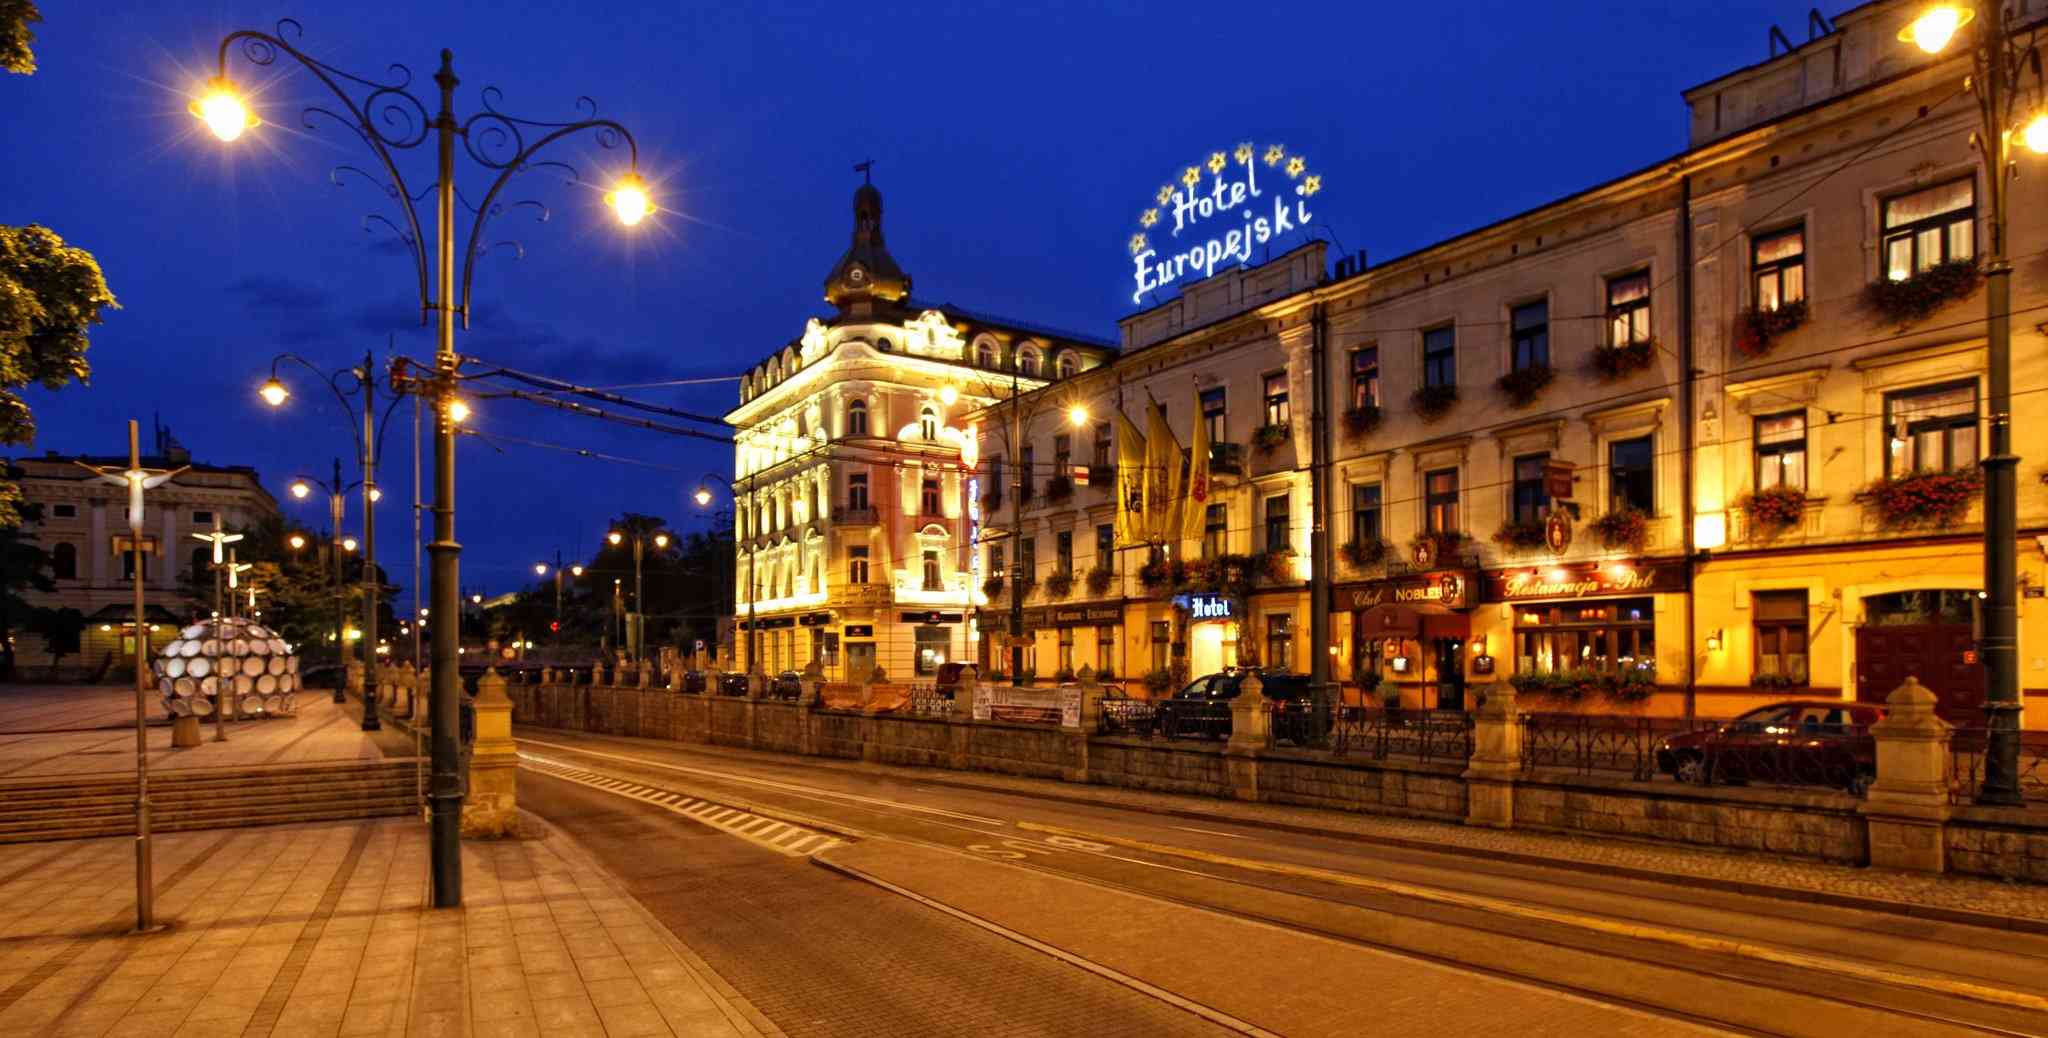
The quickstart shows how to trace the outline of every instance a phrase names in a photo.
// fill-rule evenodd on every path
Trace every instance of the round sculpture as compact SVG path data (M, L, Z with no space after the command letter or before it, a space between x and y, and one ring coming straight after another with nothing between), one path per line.
M172 717L211 717L224 700L232 718L294 715L299 681L299 661L285 641L261 625L247 619L208 619L187 627L159 653L152 666L167 712Z

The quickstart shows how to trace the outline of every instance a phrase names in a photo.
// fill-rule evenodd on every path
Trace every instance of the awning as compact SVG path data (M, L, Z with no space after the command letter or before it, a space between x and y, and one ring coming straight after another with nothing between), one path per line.
M1456 612L1436 604L1411 604L1381 603L1361 613L1354 637L1364 639L1393 638L1442 638L1469 639L1470 618L1468 613Z

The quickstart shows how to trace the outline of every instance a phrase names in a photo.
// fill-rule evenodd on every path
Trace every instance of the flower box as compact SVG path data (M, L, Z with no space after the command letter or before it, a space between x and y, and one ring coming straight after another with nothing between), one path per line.
M1446 414L1458 402L1459 396L1456 384L1424 385L1415 391L1412 398L1413 409L1426 421L1434 421Z
M1649 367L1653 359L1656 347L1653 340L1643 340L1636 342L1599 346L1592 351L1592 367L1602 376L1609 379L1618 379Z
M1951 303L1969 296L1981 283L1982 273L1974 259L1939 264L1908 278L1899 280L1883 279L1865 286L1863 304L1886 321L1902 328L1926 319Z
M1794 487L1778 486L1763 489L1744 496L1737 502L1745 514L1751 529L1760 537L1769 538L1796 528L1803 522L1807 506L1807 499L1803 490Z
M1958 521L1982 489L1981 474L1973 469L1968 471L1918 473L1878 480L1858 495L1874 509L1881 525L1887 528L1906 528L1925 525L1949 525Z
M1071 497L1073 490L1073 485L1070 477L1064 474L1051 476L1046 483L1046 500L1056 503L1065 501Z
M1383 540L1373 539L1365 542L1354 541L1344 544L1340 550L1342 556L1347 563L1355 568L1365 568L1379 563L1385 559L1387 552L1387 545Z
M1382 409L1375 404L1369 404L1349 409L1343 413L1342 420L1347 434L1354 438L1366 436L1379 427L1383 419Z
M1074 576L1070 570L1056 570L1048 575L1044 583L1045 590L1049 598L1056 599L1065 599L1073 590Z
M1503 547L1514 551L1529 551L1544 548L1547 544L1547 531L1544 523L1540 521L1522 521L1510 520L1502 523L1493 535L1492 540Z
M1769 310L1752 307L1738 316L1735 328L1734 348L1738 355L1754 358L1766 355L1780 337L1804 324L1809 316L1809 305L1804 299Z
M1086 578L1086 586L1091 594L1100 595L1106 592L1110 587L1114 579L1114 571L1107 567L1097 567L1090 570Z
M1625 507L1605 513L1589 523L1589 528L1605 548L1638 551L1642 549L1647 540L1649 515L1637 509Z
M1535 401L1540 394L1555 378L1555 371L1547 364L1537 364L1517 368L1501 376L1496 383L1497 388L1506 396L1513 407L1524 407Z
M1272 424L1261 427L1254 432L1253 437L1254 446L1263 453L1269 453L1284 445L1291 436L1292 431L1290 426L1285 424Z
M1432 554L1438 566L1445 565L1455 554L1461 550L1467 539L1463 532L1452 530L1438 530L1421 532L1411 542L1411 546L1429 543L1434 547Z
M1298 580L1295 568L1295 553L1290 549L1283 549L1265 553L1259 560L1259 571L1261 576L1272 583L1288 583Z
M1166 586L1171 576L1170 568L1165 559L1146 563L1139 568L1138 576L1141 586L1148 590L1157 590Z
M982 588L984 595L990 599L994 599L1003 594L1006 587L1006 578L1000 574L996 574L985 579Z

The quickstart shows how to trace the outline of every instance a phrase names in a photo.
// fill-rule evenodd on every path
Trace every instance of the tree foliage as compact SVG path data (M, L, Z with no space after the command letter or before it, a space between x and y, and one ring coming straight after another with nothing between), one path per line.
M31 26L43 19L33 0L0 0L0 69L17 74L33 74L36 68L32 47L34 36Z

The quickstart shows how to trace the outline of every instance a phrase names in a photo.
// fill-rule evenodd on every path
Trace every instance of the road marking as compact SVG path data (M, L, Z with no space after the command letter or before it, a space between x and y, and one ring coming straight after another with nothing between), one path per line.
M985 825L1002 826L1010 824L1005 820L878 798L720 771L684 766L642 757L610 753L520 736L518 740L521 744L567 751L581 755L632 763L640 766L700 776L717 780L769 788L812 799L826 799L865 804L893 811L907 811L969 821Z
M1206 835L1236 839L1242 839L1246 838L1243 834L1231 833L1178 825L1169 827L1177 830Z
M581 769L567 763L521 752L521 765L550 776L649 804L721 830L786 856L801 857L839 845L844 841L775 819L703 801L674 792ZM790 843L782 842L792 835L800 835L806 838ZM778 839L768 839L768 833L779 833Z
M1253 860L1107 834L1096 833L1019 820L1017 828L1099 841L1155 853L1250 871L1304 878L1441 904L1518 917L1571 928L1823 972L1896 987L1905 987L2038 1012L2048 1010L2048 997L1948 978L1924 976L1847 960L1832 959L1699 932L1617 921L1508 900L1367 877L1309 866Z

